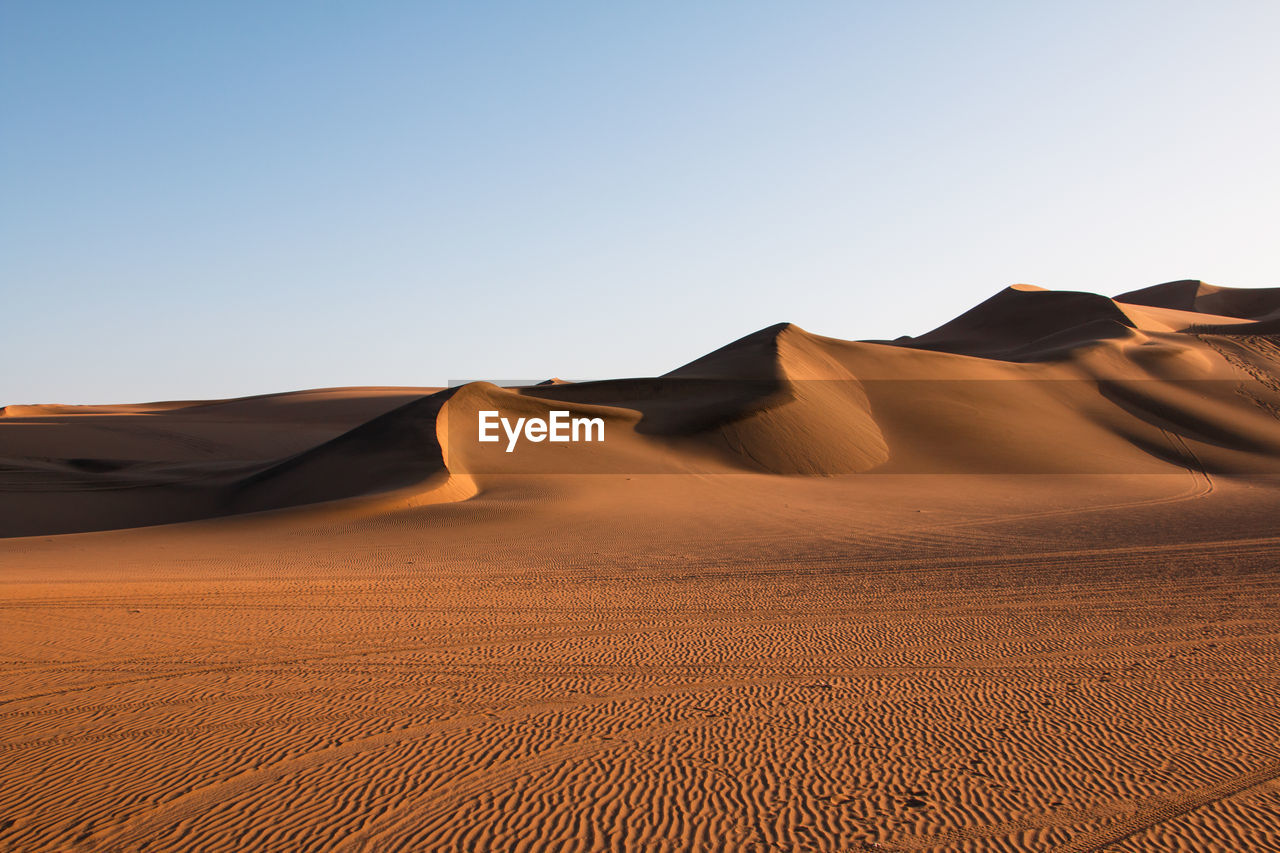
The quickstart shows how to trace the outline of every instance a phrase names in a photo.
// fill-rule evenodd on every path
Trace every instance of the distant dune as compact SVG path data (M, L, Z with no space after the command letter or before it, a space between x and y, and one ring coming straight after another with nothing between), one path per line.
M515 389L479 383L446 389L334 389L220 401L108 406L8 405L0 413L0 536L22 536L169 523L383 494L418 503L461 499L500 477L598 473L764 473L821 476L881 473L1153 473L1187 467L1222 473L1280 472L1280 346L1269 335L1280 321L1280 289L1242 290L1178 280L1116 297L1015 285L931 332L890 342L852 342L820 337L788 323L758 331L660 377L577 383L554 380ZM607 420L609 440L591 449L525 444L518 454L475 442L478 412L495 409L541 418L554 408Z

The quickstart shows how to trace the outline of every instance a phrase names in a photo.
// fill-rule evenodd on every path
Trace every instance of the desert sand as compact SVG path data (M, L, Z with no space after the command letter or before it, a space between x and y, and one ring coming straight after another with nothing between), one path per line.
M507 387L479 381L454 388L346 388L238 399L111 406L6 405L0 423L0 850L869 850L1280 851L1280 361L1280 290L1240 290L1184 280L1109 297L1015 285L927 335L850 343L785 324L758 331L660 377ZM542 417L554 409L605 419L605 442L584 445L522 444L515 454L474 440L478 411Z

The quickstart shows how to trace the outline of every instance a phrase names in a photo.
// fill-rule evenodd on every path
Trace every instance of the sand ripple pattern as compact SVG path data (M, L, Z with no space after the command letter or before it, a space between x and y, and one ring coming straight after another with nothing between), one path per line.
M1280 496L1270 484L1216 482L1190 474L1125 494L1015 501L975 485L964 499L850 525L849 501L801 483L765 510L755 497L733 510L723 486L679 484L688 502L679 518L570 507L493 536L490 514L513 512L500 495L357 522L208 525L4 542L0 607L0 850L774 850L1093 851L1280 850L1280 537L1268 533ZM700 505L721 512L713 537Z

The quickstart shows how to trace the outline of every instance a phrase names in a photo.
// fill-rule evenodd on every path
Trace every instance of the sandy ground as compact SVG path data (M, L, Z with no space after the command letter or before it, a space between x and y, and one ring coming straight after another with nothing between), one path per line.
M1039 294L1011 290L973 317L907 343L854 345L787 327L764 330L660 379L525 389L344 389L234 401L81 408L9 406L0 423L0 770L0 850L1099 850L1280 851L1280 485L1271 306L1180 283L1157 290L1143 329L1097 318L1118 303L1090 294L1064 333L1008 320ZM498 465L459 435L479 406L604 412L614 438L574 462L536 454Z
M350 522L306 515L4 542L1 844L10 849L534 849L638 849L1183 850L1280 850L1280 535L1266 535L1280 505L1274 483L1208 483L1190 476L1135 478L964 478L797 482L752 477L623 479L613 503L495 493L466 503ZM492 517L518 512L525 522L495 536Z

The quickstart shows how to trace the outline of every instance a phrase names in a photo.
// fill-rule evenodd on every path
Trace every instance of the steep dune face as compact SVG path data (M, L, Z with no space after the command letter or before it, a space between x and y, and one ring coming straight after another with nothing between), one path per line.
M1155 462L1223 473L1258 473L1278 470L1280 423L1276 417L1280 353L1265 335L1267 327L1248 316L1267 317L1280 308L1280 290L1245 291L1211 287L1198 282L1174 282L1112 299L1088 293L1056 293L1026 286L1009 288L962 316L918 338L895 341L894 345L983 358L983 370L955 361L934 366L931 374L959 382L985 374L1018 380L1006 393L973 382L956 389L956 401L937 400L927 408L935 414L931 427L917 418L921 409L906 408L898 431L914 435L897 459L917 454L921 447L937 447L924 433L951 435L947 452L924 459L921 469L941 468L977 453L986 465L1012 471L1078 471L1148 473ZM957 416L956 406L974 405L972 417ZM995 416L975 434L985 415ZM902 409L898 401L886 400L891 409Z
M373 495L396 495L416 503L459 499L510 479L590 475L746 472L827 476L879 473L1155 473L1181 469L1225 473L1280 472L1280 347L1270 333L1280 319L1280 289L1246 291L1175 281L1116 298L1014 285L932 332L891 342L849 342L815 335L789 323L762 329L660 377L592 382L553 382L512 389L479 382L453 389L338 389L232 400L103 407L8 406L0 419L0 532L10 536L144 525L301 506ZM579 443L478 441L482 412L528 421L564 416L599 421L604 441Z
M406 404L322 444L245 477L233 484L227 507L232 512L251 512L338 499L423 485L447 474L437 432L437 422L441 409L451 392L444 391Z
M827 353L827 341L790 324L780 324L747 336L660 378L541 385L513 390L473 386L449 403L448 468L479 475L532 474L647 473L757 471L778 474L842 474L869 470L887 460L887 448L871 415L867 398L857 378ZM474 439L477 413L484 408L518 416L546 418L552 410L565 410L573 417L602 417L608 439L600 445L523 445L513 454L496 445L480 446Z
M773 386L752 405L726 411L721 423L699 437L726 448L770 473L842 475L870 470L888 460L888 447L871 412L870 403L861 382L831 353L832 342L787 323L760 331L666 375L668 379L703 379L731 383L765 379Z
M1280 311L1280 288L1245 289L1214 286L1198 280L1182 280L1155 285L1116 296L1117 302L1252 320L1259 320Z
M1093 341L1130 338L1135 324L1111 299L1091 293L1050 291L1028 285L1014 285L1002 291L959 317L924 335L899 341L900 345L967 355L1008 360L1034 360Z

